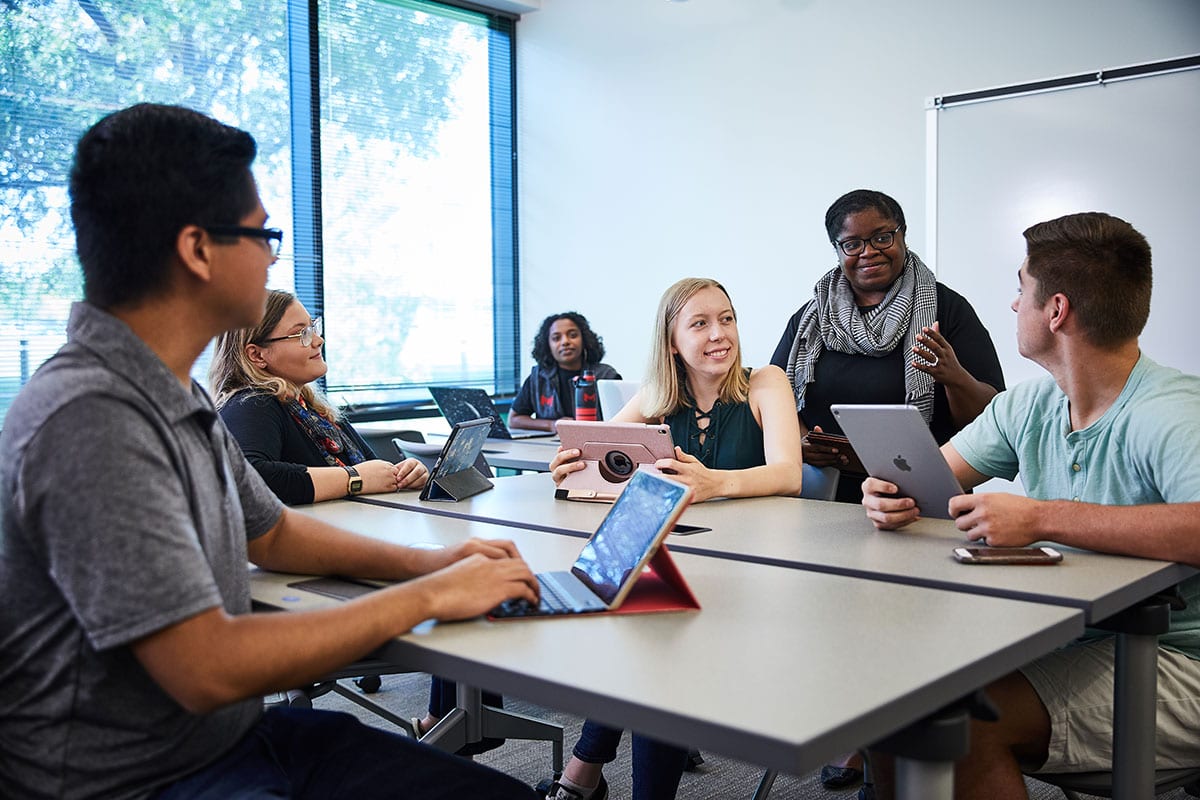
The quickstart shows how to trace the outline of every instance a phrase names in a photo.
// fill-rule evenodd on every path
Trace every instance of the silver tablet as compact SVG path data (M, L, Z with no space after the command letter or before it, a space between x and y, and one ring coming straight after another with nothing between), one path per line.
M900 489L900 495L914 498L922 516L950 519L948 504L950 497L964 493L918 409L908 405L835 405L830 408L870 475L896 484Z

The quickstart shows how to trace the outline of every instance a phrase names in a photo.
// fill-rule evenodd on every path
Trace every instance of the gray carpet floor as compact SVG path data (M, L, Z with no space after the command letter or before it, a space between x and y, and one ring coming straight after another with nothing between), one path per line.
M751 798L764 771L752 764L727 758L713 752L703 752L704 762L696 771L685 773L677 796L682 800ZM551 775L551 744L544 742L509 741L502 747L478 756L477 760L533 785ZM370 696L373 701L404 718L423 715L427 706L429 677L418 674L383 676L381 690ZM854 790L835 793L824 790L815 772L804 775L779 775L770 796L774 800L851 800L858 795ZM580 731L583 719L510 697L506 699L506 708L553 722L564 727L564 748L567 758ZM610 786L610 800L627 800L631 797L630 754L629 736L625 736L616 762L605 767L605 776ZM395 729L390 723L340 696L330 693L314 699L314 707L351 712L368 724ZM1060 800L1064 797L1057 789L1029 779L1027 783L1032 800ZM1181 789L1161 796L1170 800L1189 800Z

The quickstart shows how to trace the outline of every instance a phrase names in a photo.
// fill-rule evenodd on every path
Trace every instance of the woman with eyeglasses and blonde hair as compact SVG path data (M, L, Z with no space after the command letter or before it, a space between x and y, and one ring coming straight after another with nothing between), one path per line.
M370 447L311 384L326 374L321 319L313 320L299 299L286 291L269 291L264 317L257 327L229 331L218 338L208 377L220 415L241 446L246 457L280 499L289 504L304 504L354 495L422 488L427 478L427 468L414 458L395 463L376 458Z
M255 327L227 332L218 338L209 374L214 401L223 420L241 446L244 454L280 499L289 504L305 504L359 494L421 489L429 475L424 465L412 458L396 463L376 458L370 447L311 384L328 371L322 354L323 328L320 318L314 319L292 293L271 290L262 321ZM411 721L419 735L426 732L455 707L456 684L433 676L428 715ZM469 756L497 747L504 741L489 737L460 749L459 754ZM484 703L502 708L501 696L484 692Z
M676 446L674 458L658 460L655 466L693 488L695 502L718 497L795 496L800 493L802 477L800 433L789 386L783 371L773 365L751 370L742 366L736 314L726 289L714 279L684 278L667 289L659 302L646 377L637 396L613 419L617 422L668 423ZM622 731L587 720L561 779L552 786L547 800L603 800L608 793L601 769L615 758ZM675 796L687 758L687 749L633 734L633 800L658 800ZM577 449L560 450L550 465L556 483L585 466Z

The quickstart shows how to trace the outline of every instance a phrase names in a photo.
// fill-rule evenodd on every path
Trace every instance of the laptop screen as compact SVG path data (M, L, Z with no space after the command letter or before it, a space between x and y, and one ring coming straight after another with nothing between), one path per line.
M648 473L637 471L597 530L584 546L571 571L606 603L611 604L628 580L638 577L634 573L650 555L662 537L664 528L669 526L676 509L684 499L687 489L679 484L658 479Z
M483 389L469 388L428 387L430 392L441 412L451 425L479 418L492 418L491 437L507 438L507 430L488 394Z

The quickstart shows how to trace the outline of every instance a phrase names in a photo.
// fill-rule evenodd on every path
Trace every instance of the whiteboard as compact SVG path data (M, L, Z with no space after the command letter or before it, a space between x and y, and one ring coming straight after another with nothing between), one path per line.
M1157 362L1200 375L1200 186L1200 68L1046 92L1009 95L985 101L930 108L928 116L927 245L938 279L968 298L994 339L1008 385L1046 373L1017 354L1014 315L1009 306L1016 293L1016 274L1025 253L1022 231L1033 223L1073 212L1104 211L1127 220L1148 238L1152 249L1154 284L1149 322L1141 338L1142 350Z

